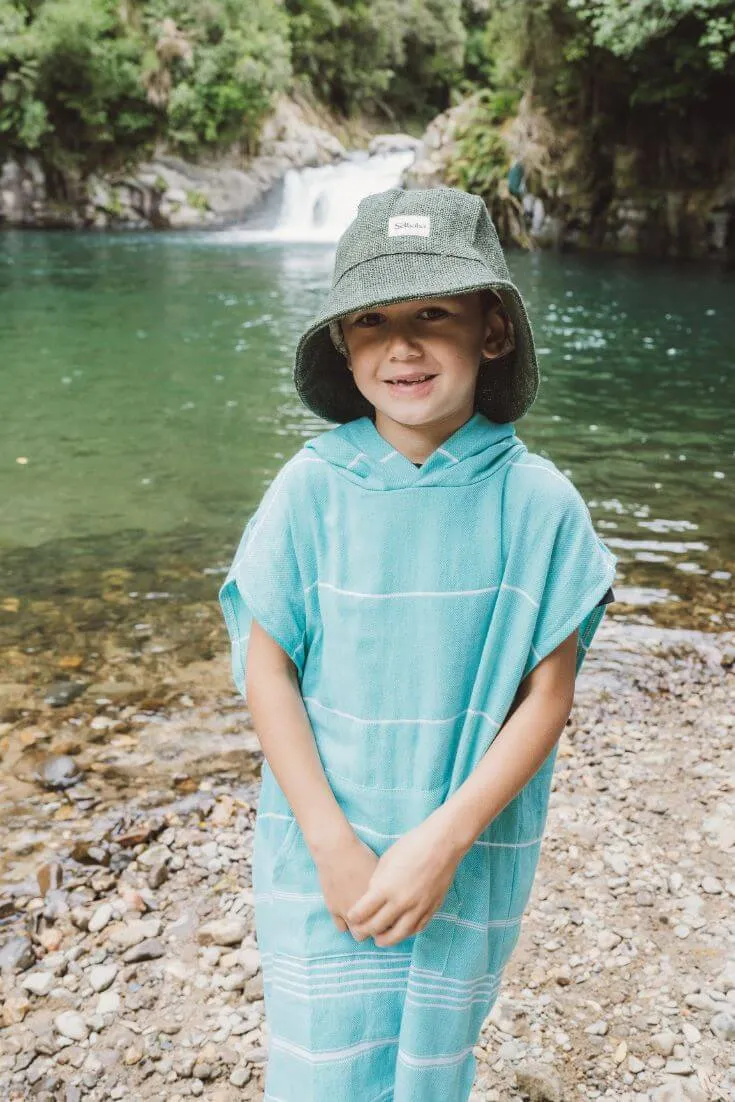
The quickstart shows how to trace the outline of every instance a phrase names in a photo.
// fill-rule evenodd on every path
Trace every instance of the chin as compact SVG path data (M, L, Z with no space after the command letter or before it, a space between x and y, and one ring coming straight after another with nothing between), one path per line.
M412 411L379 410L381 418L389 419L395 423L402 425L408 428L415 428L430 425L441 419L441 416L427 409L421 410Z

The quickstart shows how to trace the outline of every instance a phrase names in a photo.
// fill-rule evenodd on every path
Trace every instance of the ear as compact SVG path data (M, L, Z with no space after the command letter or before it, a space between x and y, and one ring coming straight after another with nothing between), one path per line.
M498 303L492 306L486 315L485 324L485 338L482 349L482 355L484 359L494 359L504 355L515 348L515 338L513 325L505 309L502 304Z

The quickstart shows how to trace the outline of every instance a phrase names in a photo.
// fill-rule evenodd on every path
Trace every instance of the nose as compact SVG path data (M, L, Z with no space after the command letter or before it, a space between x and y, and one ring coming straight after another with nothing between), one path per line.
M388 332L388 351L390 360L416 359L424 354L419 340L411 334L410 329L405 326L393 326Z

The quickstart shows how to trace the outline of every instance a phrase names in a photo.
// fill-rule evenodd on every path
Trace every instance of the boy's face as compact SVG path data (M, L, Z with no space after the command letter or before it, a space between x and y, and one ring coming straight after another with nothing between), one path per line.
M496 296L477 291L467 294L427 298L374 307L347 315L339 320L349 356L348 363L358 389L376 409L376 424L395 422L413 428L461 424L473 415L478 372L481 358L494 359L512 346L512 328L501 302ZM404 383L395 380L429 375L426 382ZM492 370L492 365L484 365L482 371Z

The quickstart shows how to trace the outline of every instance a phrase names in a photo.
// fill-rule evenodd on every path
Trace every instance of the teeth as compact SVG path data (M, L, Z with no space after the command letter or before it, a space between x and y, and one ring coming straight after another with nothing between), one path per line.
M407 384L418 383L426 380L431 377L427 375L409 380L393 380L394 383Z

